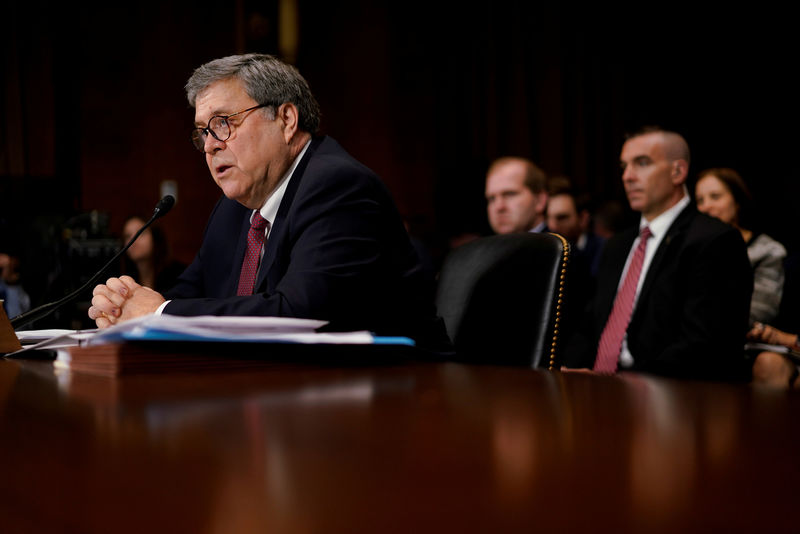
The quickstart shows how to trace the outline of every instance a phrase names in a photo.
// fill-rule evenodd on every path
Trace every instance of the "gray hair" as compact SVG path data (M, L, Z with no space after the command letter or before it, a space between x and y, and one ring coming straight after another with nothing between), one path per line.
M276 107L288 102L297 106L299 117L299 129L314 134L318 134L320 119L319 106L311 91L307 82L295 67L288 64L271 55L261 54L245 54L225 57L208 62L195 69L185 87L188 100L191 106L195 107L197 95L216 82L233 78L239 79L243 83L246 93L259 104L268 104Z

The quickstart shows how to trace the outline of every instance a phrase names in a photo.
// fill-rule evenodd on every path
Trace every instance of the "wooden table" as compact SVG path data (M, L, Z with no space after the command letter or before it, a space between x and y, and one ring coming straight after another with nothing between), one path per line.
M448 363L393 363L384 365L282 364L250 372L192 373L130 376L114 379L56 371L50 362L0 360L0 532L154 533L353 532L798 532L800 464L800 395L736 385L676 381L639 375L603 376Z

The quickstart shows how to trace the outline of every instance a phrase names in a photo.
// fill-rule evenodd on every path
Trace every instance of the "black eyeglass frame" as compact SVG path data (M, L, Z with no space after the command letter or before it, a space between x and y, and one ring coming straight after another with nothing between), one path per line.
M201 152L205 152L205 142L209 132L217 141L224 142L230 138L233 130L228 121L232 117L257 109L276 105L268 102L267 104L261 104L227 115L215 115L210 118L205 128L193 128L191 135L193 145ZM222 139L211 127L211 122L221 118L228 130L228 134Z

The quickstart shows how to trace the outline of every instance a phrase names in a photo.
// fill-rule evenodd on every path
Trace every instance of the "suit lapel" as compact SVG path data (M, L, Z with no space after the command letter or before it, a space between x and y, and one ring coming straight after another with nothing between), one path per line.
M669 228L654 256L647 271L640 293L637 300L641 301L648 298L648 294L658 277L665 260L671 256L669 251L673 244L682 240L678 239L688 226L696 212L694 205L690 203L681 212Z
M302 180L309 161L321 143L323 138L319 137L313 139L306 152L291 176L270 231L256 283L256 293L260 290L275 262L277 253L286 237L287 227L286 222L287 216Z

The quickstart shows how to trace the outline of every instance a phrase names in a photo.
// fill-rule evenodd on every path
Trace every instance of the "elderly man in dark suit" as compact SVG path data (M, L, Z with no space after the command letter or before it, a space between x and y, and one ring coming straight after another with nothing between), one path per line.
M699 212L691 202L685 185L689 166L689 147L680 134L649 127L628 138L621 151L624 188L632 209L641 213L640 225L609 239L599 268L596 295L590 307L587 328L571 342L567 354L566 367L587 367L597 372L608 373L625 370L708 379L745 379L746 369L742 348L747 327L752 278L745 248L735 229Z
M286 316L329 320L334 329L365 329L388 335L407 335L428 346L440 347L447 342L442 323L435 317L432 301L432 281L425 281L420 262L387 190L375 174L348 155L333 139L318 136L319 108L306 82L296 69L268 55L251 54L217 59L198 68L187 83L187 98L195 110L194 144L204 155L211 175L224 194L211 214L200 251L174 287L164 296L127 278L112 278L95 289L89 315L100 328L152 312L182 315L235 315Z

